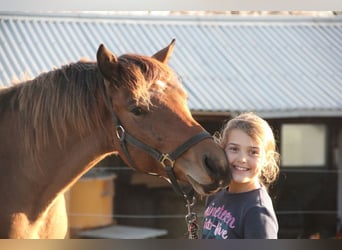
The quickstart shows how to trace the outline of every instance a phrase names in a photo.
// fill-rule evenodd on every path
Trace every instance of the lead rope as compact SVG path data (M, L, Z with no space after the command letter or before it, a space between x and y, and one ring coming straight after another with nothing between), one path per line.
M195 205L196 199L193 195L193 199L191 203L189 199L186 199L187 204L186 205L188 212L189 213L185 216L185 220L187 224L187 231L186 236L187 234L188 239L197 239L199 238L198 234L199 228L197 221L197 215L196 213L191 211L191 208Z

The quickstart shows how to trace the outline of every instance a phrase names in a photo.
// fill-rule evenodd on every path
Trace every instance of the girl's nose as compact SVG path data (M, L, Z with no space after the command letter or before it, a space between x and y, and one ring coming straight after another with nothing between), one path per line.
M239 156L238 161L242 163L246 163L247 161L246 154L242 152L240 152Z

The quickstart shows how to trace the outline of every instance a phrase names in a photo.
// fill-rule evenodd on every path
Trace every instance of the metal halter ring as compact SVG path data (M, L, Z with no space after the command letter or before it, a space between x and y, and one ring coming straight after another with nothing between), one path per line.
M119 126L116 126L116 135L117 137L121 142L124 141L125 137L125 130L121 125L117 125Z
M175 162L175 160L171 159L169 154L165 153L160 155L162 156L161 157L159 161L160 161L161 165L165 168L166 166L171 166L173 169ZM170 164L169 165L167 164L167 160Z

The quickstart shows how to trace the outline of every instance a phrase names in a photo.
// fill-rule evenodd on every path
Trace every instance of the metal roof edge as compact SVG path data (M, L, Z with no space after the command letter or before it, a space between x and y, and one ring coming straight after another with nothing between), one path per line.
M221 111L223 112L219 111L205 111L191 110L191 114L195 116L229 116L233 114L231 112Z
M291 110L287 111L256 111L254 112L264 118L270 118L268 119L275 118L305 118L310 117L310 118L314 117L318 118L331 117L341 117L342 119L342 110L299 110L297 111Z
M255 22L278 22L282 23L284 22L288 23L295 22L293 23L304 22L313 22L318 23L322 22L326 23L333 22L342 22L342 15L320 16L306 16L284 15L263 15L259 16L237 15L186 15L164 14L165 15L157 14L142 14L142 12L130 12L130 14L123 12L71 12L58 12L54 11L48 12L15 11L0 11L0 16L5 16L9 18L19 19L24 18L52 18L75 19L81 19L120 20L158 21L176 21L211 22L251 22L255 25Z
M342 110L328 110L330 111L324 110L300 110L296 111L292 110L284 111L263 111L251 110L249 111L254 113L255 113L264 118L272 119L285 118L301 118L310 117L310 118L314 117L318 118L331 117L341 117L342 119ZM235 116L240 113L246 112L250 112L248 111L221 111L223 112L217 111L207 111L191 110L192 115L199 116Z

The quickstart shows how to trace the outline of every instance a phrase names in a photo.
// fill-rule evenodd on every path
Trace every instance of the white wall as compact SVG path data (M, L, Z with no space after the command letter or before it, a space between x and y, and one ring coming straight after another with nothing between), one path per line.
M293 1L283 0L257 0L259 1L251 0L166 0L95 0L24 0L0 0L0 11L81 11L102 11L127 10L131 11L144 10L155 10L159 11L164 10L186 10L193 11L198 10L202 11L207 10L215 11L220 10L261 10L265 11L270 10L279 10L296 11L300 10L311 11L325 11L338 10L342 9L342 1L338 0L320 0L316 1L308 0Z

